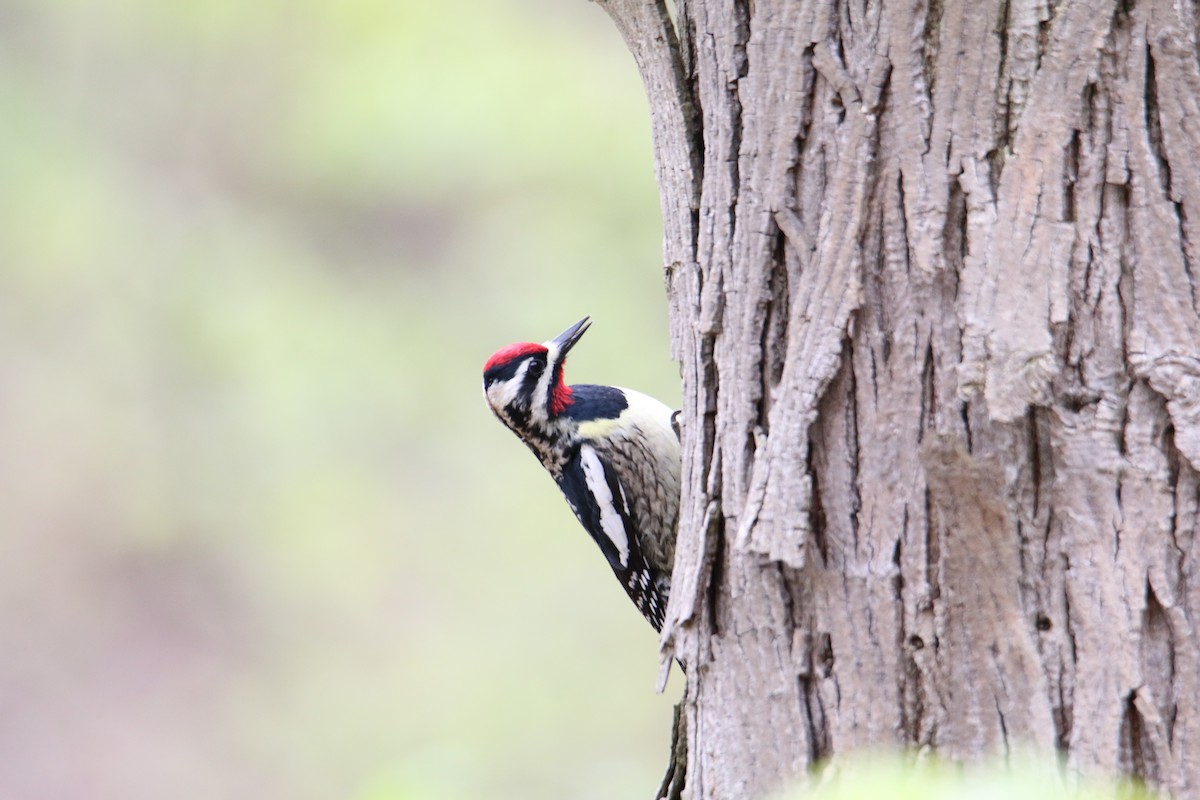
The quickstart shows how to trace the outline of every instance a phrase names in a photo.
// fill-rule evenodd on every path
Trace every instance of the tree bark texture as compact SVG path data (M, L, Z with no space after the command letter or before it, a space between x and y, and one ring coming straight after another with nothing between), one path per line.
M964 759L1026 747L1061 756L1077 774L1129 772L1182 797L1200 797L1200 545L1200 48L1200 12L1193 0L679 0L600 0L630 46L647 86L665 226L664 250L674 346L684 382L684 489L679 546L663 646L686 662L687 795L697 799L754 797L804 776L815 762L861 748L909 746Z

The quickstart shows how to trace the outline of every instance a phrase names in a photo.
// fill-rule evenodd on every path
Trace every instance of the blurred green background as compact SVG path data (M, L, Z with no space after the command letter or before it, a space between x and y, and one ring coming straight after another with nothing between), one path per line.
M0 0L0 797L349 799L649 797L665 765L674 688L656 696L657 643L535 460L483 407L479 371L490 352L512 341L549 338L586 313L596 322L570 360L569 379L629 385L678 403L678 369L670 362L647 114L634 64L602 10L582 0L258 0L108 0Z

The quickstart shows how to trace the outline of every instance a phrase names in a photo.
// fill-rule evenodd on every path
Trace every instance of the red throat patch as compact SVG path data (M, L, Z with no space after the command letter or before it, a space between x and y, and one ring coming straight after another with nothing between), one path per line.
M560 370L558 382L551 392L549 408L552 415L556 416L563 413L573 402L572 391L570 387L563 382Z
M547 349L541 344L526 342L512 344L497 351L489 358L484 367L484 372L518 358L534 353L546 353Z

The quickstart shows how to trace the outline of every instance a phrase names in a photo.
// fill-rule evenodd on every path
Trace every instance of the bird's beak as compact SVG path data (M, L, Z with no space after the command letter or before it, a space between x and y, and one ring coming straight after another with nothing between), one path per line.
M560 357L565 356L570 349L574 346L586 331L590 325L590 317L586 316L570 327L545 345L549 348L557 349Z

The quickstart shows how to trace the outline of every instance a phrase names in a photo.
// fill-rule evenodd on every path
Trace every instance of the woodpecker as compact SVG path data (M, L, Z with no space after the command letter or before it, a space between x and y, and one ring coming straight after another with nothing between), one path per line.
M526 444L557 483L579 521L599 547L630 599L656 630L661 631L669 591L680 499L680 447L671 409L654 398L628 389L590 384L567 385L562 377L567 354L591 325L586 317L545 343L515 343L496 352L486 362L483 373L484 398L497 418Z

